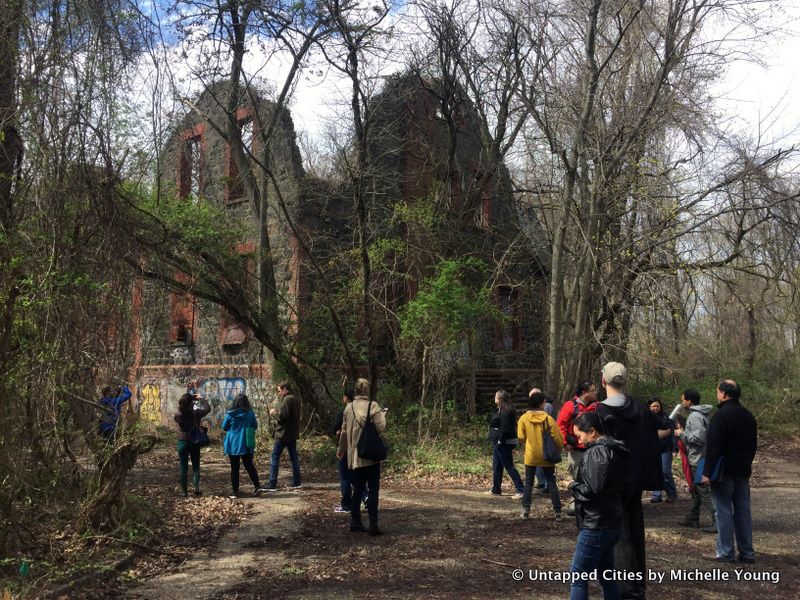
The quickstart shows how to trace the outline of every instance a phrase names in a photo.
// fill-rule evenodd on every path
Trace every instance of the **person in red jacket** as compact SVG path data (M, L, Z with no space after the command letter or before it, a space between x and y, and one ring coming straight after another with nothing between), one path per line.
M568 459L567 463L568 471L574 481L577 476L577 472L585 447L575 436L573 432L573 424L576 417L581 414L588 412L594 412L597 406L596 385L587 380L578 384L573 398L562 405L557 419L557 423L560 429L565 443L564 448L567 452ZM567 515L574 515L574 501L566 509Z

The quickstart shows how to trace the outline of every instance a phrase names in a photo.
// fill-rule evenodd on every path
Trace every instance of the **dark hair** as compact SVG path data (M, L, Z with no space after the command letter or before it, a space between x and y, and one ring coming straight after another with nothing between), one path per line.
M504 411L514 411L515 407L514 403L511 398L510 394L504 390L499 390L495 393L495 397L499 399L499 410Z
M284 388L287 392L291 393L292 390L290 385L288 381L283 381L279 382L277 387L280 388Z
M239 393L233 400L232 409L241 409L247 411L251 410L251 405L249 399L247 395L243 393Z
M343 396L347 397L348 401L353 401L353 400L355 396L355 390L351 387L344 389Z
M593 384L590 380L586 380L579 383L576 388L575 392L575 396L581 397L585 392L590 390Z
M722 380L718 385L718 390L722 392L732 399L739 400L741 393L741 389L739 385L733 380L728 379L726 380Z
M187 392L182 395L179 399L178 404L178 410L182 415L187 416L192 416L193 412L194 396Z
M658 412L663 412L663 404L659 397L653 397L649 400L648 405L648 407L654 403L658 403L660 408Z
M103 397L110 397L112 394L112 389L110 386L106 386L102 388L101 393Z
M528 406L533 409L541 407L544 402L546 398L545 394L541 392L536 392L529 397L528 402Z
M601 419L595 412L585 412L578 415L573 422L574 426L578 428L579 431L586 433L593 429L595 429L598 433L602 435L605 433Z
M684 391L683 394L684 398L689 401L693 404L698 404L700 401L701 395L696 389L690 388Z

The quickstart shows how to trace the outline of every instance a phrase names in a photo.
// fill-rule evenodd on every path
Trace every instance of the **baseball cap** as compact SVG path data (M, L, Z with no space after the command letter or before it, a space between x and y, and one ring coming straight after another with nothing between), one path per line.
M606 382L615 386L620 387L625 385L627 381L627 369L622 363L616 362L609 362L602 368L602 375Z

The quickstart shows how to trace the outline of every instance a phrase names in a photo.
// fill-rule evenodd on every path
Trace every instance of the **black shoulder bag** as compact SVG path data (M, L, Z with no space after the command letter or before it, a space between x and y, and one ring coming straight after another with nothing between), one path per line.
M380 462L386 459L388 452L388 447L375 426L371 413L371 407L372 401L370 400L364 424L356 446L358 456L363 459ZM355 410L353 407L353 413L355 417Z

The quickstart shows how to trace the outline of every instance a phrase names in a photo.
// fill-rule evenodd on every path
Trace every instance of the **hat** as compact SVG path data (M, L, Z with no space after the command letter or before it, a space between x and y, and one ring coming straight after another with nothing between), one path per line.
M627 381L627 370L625 366L618 362L609 362L603 367L602 372L603 377L608 384L617 387L621 387L625 385Z

